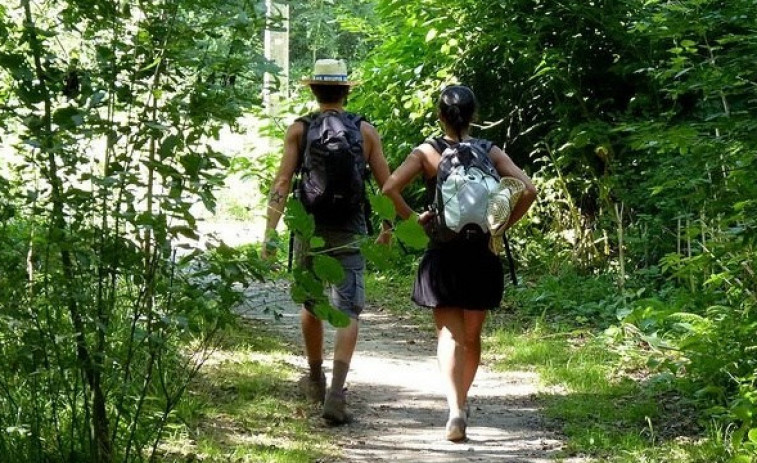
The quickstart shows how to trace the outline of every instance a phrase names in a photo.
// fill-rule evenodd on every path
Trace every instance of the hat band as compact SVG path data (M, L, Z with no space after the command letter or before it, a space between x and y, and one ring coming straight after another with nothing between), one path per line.
M347 75L319 74L321 75L318 74L314 75L312 80L329 81L333 81L346 82L347 80Z

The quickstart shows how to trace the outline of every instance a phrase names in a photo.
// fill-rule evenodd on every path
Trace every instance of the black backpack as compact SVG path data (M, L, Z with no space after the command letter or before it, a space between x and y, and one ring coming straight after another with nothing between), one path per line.
M334 222L357 212L366 204L365 182L369 173L363 150L363 138L359 127L363 118L352 113L333 111L326 111L297 119L305 124L306 130L303 142L300 170L301 175L297 193L306 210L318 219Z

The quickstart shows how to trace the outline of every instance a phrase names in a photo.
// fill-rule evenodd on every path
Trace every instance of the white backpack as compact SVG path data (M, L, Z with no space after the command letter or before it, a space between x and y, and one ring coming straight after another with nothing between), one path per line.
M476 235L483 235L490 232L487 217L490 198L500 192L500 178L488 154L493 144L486 140L472 139L457 143L451 143L441 138L427 141L442 154L437 173L436 188L432 208L436 214L431 234L433 239L439 242L446 242L461 236L470 237Z

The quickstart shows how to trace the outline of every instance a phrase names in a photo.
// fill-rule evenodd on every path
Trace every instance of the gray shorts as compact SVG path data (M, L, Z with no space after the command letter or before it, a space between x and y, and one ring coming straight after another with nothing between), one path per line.
M330 287L330 301L332 305L353 319L357 319L364 308L365 304L365 289L364 278L365 262L363 256L358 253L353 253L349 254L332 256L341 263L345 274L343 281Z
M365 260L361 253L357 252L330 255L335 259L339 261L345 274L344 279L338 284L329 285L329 300L332 305L353 319L357 320L365 305L365 285L364 280ZM306 254L301 243L295 242L295 249L298 265L303 265L309 268L312 264L312 261ZM312 304L305 303L305 308L313 314Z

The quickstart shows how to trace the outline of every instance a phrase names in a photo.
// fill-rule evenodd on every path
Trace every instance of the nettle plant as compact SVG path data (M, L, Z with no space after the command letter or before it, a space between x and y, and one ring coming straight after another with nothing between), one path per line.
M0 4L0 132L13 169L0 189L2 210L0 228L0 356L0 453L5 461L154 461L162 452L159 444L190 379L195 375L240 296L239 286L266 269L253 250L244 256L221 244L206 252L194 242L198 210L215 208L215 191L223 182L229 160L211 145L225 126L233 127L244 110L256 105L264 71L272 69L263 58L261 40L265 19L260 4L243 0L126 2L100 0L24 1Z

